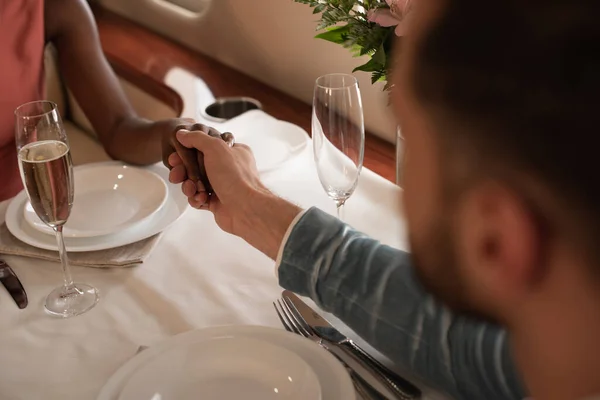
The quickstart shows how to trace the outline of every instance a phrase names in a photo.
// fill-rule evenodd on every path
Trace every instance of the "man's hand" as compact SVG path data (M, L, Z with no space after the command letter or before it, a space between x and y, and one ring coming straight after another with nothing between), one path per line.
M216 223L224 230L241 237L271 258L275 259L285 233L292 221L302 209L276 196L267 190L260 180L253 155L248 146L238 143L231 147L219 137L215 137L199 131L178 131L177 136L178 141L187 148L193 148L203 155L203 164L214 193L209 196L203 194L190 198L190 204L197 208L210 210L214 214ZM176 154L168 158L172 165L180 165L181 161ZM175 167L169 176L172 181L179 177L174 177Z
M204 166L203 154L194 149L189 149L183 146L176 138L176 132L180 130L191 131L200 131L217 138L221 137L221 133L215 129L205 125L196 123L192 124L179 125L176 129L172 131L172 135L165 136L165 140L163 144L163 162L171 171L169 175L169 179L171 183L181 183L183 192L190 200L190 205L196 208L203 204L207 201L207 191L212 191Z
M164 165L171 170L170 175L170 181L173 183L182 183L182 188L187 197L191 198L196 195L204 193L204 186L203 182L206 175L201 164L201 160L198 159L198 151L194 149L189 149L184 146L177 140L176 135L177 131L182 130L191 130L198 129L202 130L206 126L199 124L194 124L193 119L185 119L178 124L167 128L162 132L162 160Z
M204 126L202 131L194 131L180 130L177 134L177 139L186 149L196 151L201 169L205 172L214 192L210 196L200 187L198 192L193 193L189 188L183 187L183 191L189 198L189 202L192 207L207 209L214 213L216 221L223 230L236 234L235 223L238 214L243 211L247 202L258 193L269 193L260 181L253 154L248 146L239 143L231 147L221 139L219 131ZM173 167L170 174L170 182L182 181L182 160L177 153L170 156L167 162Z

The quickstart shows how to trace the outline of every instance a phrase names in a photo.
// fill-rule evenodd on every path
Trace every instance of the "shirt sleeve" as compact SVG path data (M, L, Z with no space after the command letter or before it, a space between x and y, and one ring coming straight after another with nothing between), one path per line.
M436 387L457 399L519 400L526 396L511 356L509 342L504 330L495 325L455 315L425 292L414 275L409 254L382 244L357 231L335 218L314 207L299 215L291 227L280 251L278 274L280 286L313 299L323 310L333 313L364 339L400 366L411 370L431 386Z
M278 252L275 265L275 272L276 278L278 275L278 270L281 263L285 246L294 228L298 222L307 210L301 210L292 221L285 234L279 249Z

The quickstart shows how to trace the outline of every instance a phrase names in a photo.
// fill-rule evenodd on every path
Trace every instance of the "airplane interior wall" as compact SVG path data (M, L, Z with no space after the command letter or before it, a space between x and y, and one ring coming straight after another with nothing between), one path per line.
M352 57L349 51L337 45L314 38L317 17L307 5L296 3L292 0L99 0L102 5L185 45L195 49L306 102L311 103L314 80L320 75L332 72L349 72L363 61ZM387 96L382 90L383 84L371 85L369 73L357 72L362 94L367 129L389 141L395 141L395 123L387 105Z

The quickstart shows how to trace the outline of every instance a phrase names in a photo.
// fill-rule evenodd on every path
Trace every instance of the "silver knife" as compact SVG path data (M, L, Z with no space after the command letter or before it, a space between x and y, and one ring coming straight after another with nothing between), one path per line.
M12 269L4 262L0 259L0 282L7 290L19 308L19 309L23 309L27 307L28 303L27 295L20 281Z
M316 312L293 293L290 291L286 290L281 294L293 303L297 310L318 336L327 341L337 345L369 371L373 373L376 378L393 393L397 395L402 399L419 399L422 395L418 388L395 373L371 356L360 347L334 327L324 318Z

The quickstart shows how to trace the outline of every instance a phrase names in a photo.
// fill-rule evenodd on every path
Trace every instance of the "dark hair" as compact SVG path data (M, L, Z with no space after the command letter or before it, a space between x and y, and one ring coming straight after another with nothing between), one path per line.
M480 163L490 164L534 175L559 198L563 198L572 207L563 212L577 214L586 220L576 222L593 230L584 233L590 242L588 248L596 254L595 263L600 260L600 246L594 243L600 232L600 141L595 138L600 135L600 0L508 0L500 1L470 0L446 0L440 13L427 29L426 34L418 44L413 74L415 95L431 114L437 131L444 139L468 142L478 154Z

